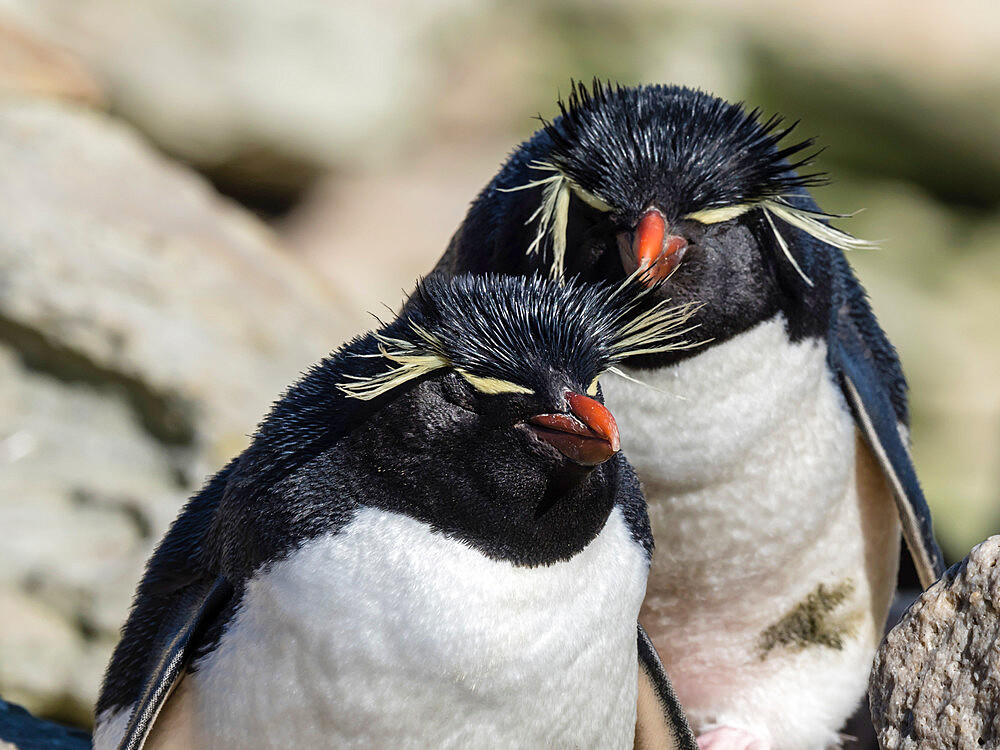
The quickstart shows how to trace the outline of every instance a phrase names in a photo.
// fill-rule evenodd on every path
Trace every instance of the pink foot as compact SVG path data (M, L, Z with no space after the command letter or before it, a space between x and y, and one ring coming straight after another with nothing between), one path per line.
M697 741L699 750L772 750L769 742L746 730L729 727L719 727L698 736Z

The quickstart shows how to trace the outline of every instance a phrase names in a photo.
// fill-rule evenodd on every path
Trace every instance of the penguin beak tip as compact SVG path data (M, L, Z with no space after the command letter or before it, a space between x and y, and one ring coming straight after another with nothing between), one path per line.
M593 467L605 462L620 450L620 438L616 422L610 412L596 400L578 393L568 392L566 398L571 413L539 414L527 420L529 428L537 438L549 444L572 461L581 465Z
M653 286L668 278L683 258L688 244L686 238L679 235L669 234L665 217L658 209L650 208L643 215L636 227L628 254L622 251L622 261L627 274L643 268L641 279L647 286Z

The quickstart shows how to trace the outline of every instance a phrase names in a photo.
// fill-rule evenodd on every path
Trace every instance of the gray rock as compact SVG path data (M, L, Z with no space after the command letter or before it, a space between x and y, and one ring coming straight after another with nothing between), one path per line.
M966 559L949 570L944 577L924 593L887 636L876 657L869 688L872 716L882 750L974 750L1000 747L1000 571L996 566L1000 557L1000 536L991 537L973 549Z
M273 190L290 187L331 166L355 167L383 161L408 140L415 124L433 117L426 95L443 65L426 41L439 26L452 21L468 0L373 3L330 3L307 0L242 0L235 4L211 0L85 0L1 0L0 11L39 34L75 52L104 79L113 109L140 127L165 150L234 181L271 181Z
M3 334L37 371L57 371L62 378L83 384L101 382L114 389L146 429L163 442L183 446L195 440L196 422L207 422L213 435L236 428L235 442L242 442L248 410L259 417L267 403L304 367L338 343L354 326L344 324L332 288L321 284L283 252L266 226L213 193L202 179L159 156L129 129L99 114L42 101L13 102L0 109L0 293L0 322Z
M72 696L67 688L71 681L71 672L89 646L76 627L59 612L28 594L7 588L0 588L0 608L3 612L3 627L0 636L0 655L6 686L4 694L16 701L32 705L35 711L54 712L74 721L85 721L91 709L80 696Z
M243 446L274 398L308 366L334 348L362 324L338 312L337 295L283 251L265 225L216 195L201 177L162 158L131 130L98 112L53 100L0 98L0 387L0 524L6 541L0 547L0 691L34 710L84 723L146 556L186 498Z

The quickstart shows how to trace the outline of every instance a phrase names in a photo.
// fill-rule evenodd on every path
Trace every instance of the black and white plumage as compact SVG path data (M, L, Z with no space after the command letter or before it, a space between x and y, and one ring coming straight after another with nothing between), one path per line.
M878 324L843 252L868 245L832 227L806 190L824 177L805 173L812 141L790 141L791 128L697 90L670 86L616 87L595 83L591 89L577 84L559 116L520 146L475 201L433 274L477 272L534 273L599 282L616 281L638 272L675 303L701 304L691 318L704 345L633 359L623 377L603 378L605 396L623 427L623 446L644 485L657 546L642 617L707 748L825 748L861 697L895 583L899 523L925 587L944 570L909 452L906 385L895 351Z
M696 747L658 661L637 624L652 543L644 503L632 470L619 452L616 425L596 390L596 376L638 351L661 352L681 344L689 309L669 306L638 282L597 287L521 278L489 276L431 280L419 287L404 316L357 340L315 366L275 404L246 451L215 476L185 507L151 559L109 668L97 710L95 749L201 747L632 747L634 734L649 747Z

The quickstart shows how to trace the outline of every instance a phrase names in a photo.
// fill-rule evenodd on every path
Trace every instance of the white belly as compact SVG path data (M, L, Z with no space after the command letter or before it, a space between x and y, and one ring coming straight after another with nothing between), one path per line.
M631 748L635 721L637 680L636 621L645 586L647 563L616 509L598 538L571 560L545 567L521 568L493 560L402 515L365 508L339 534L312 540L287 559L258 574L249 584L239 610L216 650L204 657L170 700L150 748L196 747L477 748L552 747Z
M862 695L895 582L899 529L888 489L846 409L839 388L827 373L825 344L814 341L790 344L780 316L667 370L628 372L657 391L611 375L601 379L606 400L620 427L623 450L636 469L646 492L656 547L641 619L657 646L682 701L698 731L721 725L745 726L771 737L777 750L825 747ZM785 617L821 602L826 632L813 642L796 638Z

